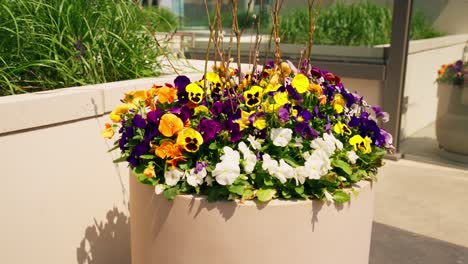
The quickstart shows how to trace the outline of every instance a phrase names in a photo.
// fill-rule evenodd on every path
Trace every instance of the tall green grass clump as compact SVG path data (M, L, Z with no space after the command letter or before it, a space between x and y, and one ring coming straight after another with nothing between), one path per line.
M315 44L330 45L359 46L371 46L381 44L390 43L392 23L392 9L387 7L382 7L372 3L366 2L361 2L347 5L340 2L323 9L318 17L317 23L313 38ZM308 9L297 9L286 15L283 15L280 19L280 32L282 42L291 43L306 43L308 39ZM433 29L422 12L415 12L412 18L410 38L415 39L428 38L443 35Z
M156 44L147 30L141 14L131 0L0 0L0 95L4 95L45 90L49 89L114 81L156 75L160 73L161 69L158 59L163 52Z

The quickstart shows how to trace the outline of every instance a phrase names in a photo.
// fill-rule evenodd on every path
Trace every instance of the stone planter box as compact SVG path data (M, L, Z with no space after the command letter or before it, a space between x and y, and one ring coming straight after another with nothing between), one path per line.
M457 154L468 155L468 140L466 140L468 133L468 101L466 100L468 96L468 87L464 86L456 86L441 84L438 88L438 101L436 125L436 135L439 145L443 150Z
M319 201L272 201L265 205L250 201L242 203L234 202L224 202L208 203L206 199L190 195L178 195L174 201L168 201L161 195L156 195L153 187L139 183L134 175L130 175L131 248L132 248L132 264L154 264L158 263L171 264L213 264L217 263L232 264L237 263L250 264L267 263L271 264L300 263L334 264L338 263L359 264L368 264L373 212L373 188L369 182L362 182L359 196L354 196L349 204L329 204Z

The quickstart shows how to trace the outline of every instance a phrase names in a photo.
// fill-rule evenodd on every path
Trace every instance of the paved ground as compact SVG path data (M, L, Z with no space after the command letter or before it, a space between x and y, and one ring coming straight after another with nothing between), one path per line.
M386 166L382 169L376 189L376 198L374 223L370 264L388 264L392 263L405 264L423 263L428 264L459 264L468 263L468 171L466 170L434 165L402 159L396 162L388 161Z

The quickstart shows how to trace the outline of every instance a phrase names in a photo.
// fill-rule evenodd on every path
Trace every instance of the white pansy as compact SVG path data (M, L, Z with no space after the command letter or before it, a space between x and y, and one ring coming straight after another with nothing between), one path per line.
M285 147L290 141L291 140L293 131L291 129L287 128L274 128L271 130L271 134L270 137L273 142L274 145L276 146Z
M262 168L266 171L270 173L272 175L279 169L278 162L275 160L271 159L270 155L268 154L264 154L262 157L263 161L262 164Z
M325 133L322 138L317 138L312 141L310 146L314 149L317 150L323 150L328 155L326 156L331 156L336 149L337 147L340 151L343 147L343 143L337 139L331 134Z
M226 145L223 149L224 153L225 154L220 157L221 161L237 161L237 165L238 164L240 159L240 155L238 151L236 151L231 148L227 146Z
M165 181L167 185L172 186L176 185L184 175L185 173L184 171L178 168L174 167L171 166L171 168L165 172L164 177L165 177Z
M359 157L354 150L349 151L347 152L347 156L349 160L352 164L355 164L357 160Z
M227 146L223 148L224 154L221 158L222 161L216 165L215 169L213 170L212 175L220 185L230 185L239 177L240 173L240 168L239 164L240 160L240 153Z
M254 150L257 150L261 149L261 143L258 141L257 140L254 136L250 135L249 135L247 139Z
M155 193L158 195L162 193L163 193L164 189L164 185L162 184L157 184L155 187Z
M197 172L195 168L192 168L186 176L187 180L187 183L192 186L195 187L199 185L203 184L204 178L206 177L207 173L206 169L204 168L200 171Z
M220 185L231 185L237 178L240 174L240 170L239 163L232 162L228 160L218 163L215 168L212 172L212 174Z
M315 155L307 159L304 165L305 169L306 170L308 175L306 176L310 179L319 179L322 175L322 169L325 164L325 162L322 158L321 156Z
M306 178L308 178L309 172L304 166L301 166L294 169L295 173L295 177L298 181L300 184L304 184Z
M271 175L278 179L279 179L281 183L285 183L287 179L295 178L295 172L293 168L282 159L279 162L279 166L277 171Z
M307 160L311 155L312 154L308 151L306 151L302 153L302 158L303 156L304 160Z
M319 172L320 176L326 175L332 168L331 165L331 161L328 154L322 149L318 149L320 150L315 150L312 154L309 160L319 160L321 165L319 169Z
M251 151L249 150L247 146L244 142L240 142L238 146L239 149L243 155L245 163L244 164L244 169L246 173L252 173L257 162L257 158L255 154Z

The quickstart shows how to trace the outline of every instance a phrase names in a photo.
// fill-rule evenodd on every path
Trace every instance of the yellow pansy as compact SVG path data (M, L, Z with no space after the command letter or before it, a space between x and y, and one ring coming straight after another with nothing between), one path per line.
M201 88L199 84L195 83L190 83L190 84L186 86L186 91L188 95L188 99L192 102L196 104L198 104L202 101L204 93L203 89Z
M351 137L349 141L349 142L353 147L354 151L360 151L364 154L370 153L372 151L371 144L372 140L367 136L365 138L361 138L363 137L359 135L354 135L356 136Z
M274 97L273 97L276 103L281 106L286 105L284 104L288 103L288 93L286 92L278 92L276 93L275 93Z
M334 129L335 133L339 134L340 135L351 135L351 133L352 133L350 129L347 125L342 123L339 120L338 123L334 125Z
M118 106L117 107L117 108L113 110L110 114L110 119L115 123L122 122L121 115L127 113L132 107L128 104L122 104Z
M260 118L258 118L254 121L253 126L258 129L261 130L265 129L267 125L266 121L264 117Z
M190 152L194 152L198 151L201 144L203 144L203 138L201 134L199 132L192 128L183 128L179 133L176 140L176 144L180 146L186 151Z
M339 114L343 112L344 111L344 107L346 104L346 102L344 98L341 94L336 94L334 97L332 104L335 111Z
M194 108L194 115L196 115L200 113L209 113L209 109L205 106L204 105L200 105Z
M268 102L266 102L262 104L262 108L264 112L268 113L272 113L278 111L282 106L283 105L276 104L272 104Z
M302 93L306 92L309 86L309 81L308 77L303 74L297 74L293 79L291 85L296 89L298 93Z
M213 72L208 72L206 75L206 80L212 83L219 83L221 82L220 78L218 74Z
M140 90L136 91L131 91L125 94L123 101L126 103L134 104L135 105L139 105L140 102L144 102L148 99L147 98L148 95L146 90Z
M114 135L114 131L111 125L112 124L106 123L105 126L106 127L101 133L101 134L104 138L108 138L109 139L113 137Z
M259 86L252 86L252 88L244 93L244 97L246 105L249 107L254 107L260 104L262 99L263 91L263 89Z
M154 178L156 177L155 170L153 165L149 165L144 169L143 173L146 177L150 178Z

